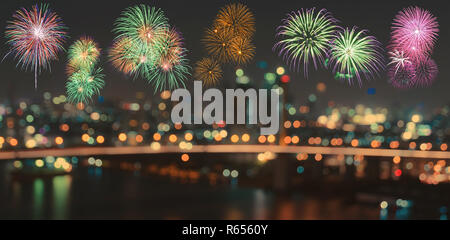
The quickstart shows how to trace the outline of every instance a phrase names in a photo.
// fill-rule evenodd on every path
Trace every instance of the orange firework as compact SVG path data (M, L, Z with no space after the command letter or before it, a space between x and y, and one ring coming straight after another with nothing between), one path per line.
M66 72L67 76L69 76L76 72L76 70L77 72L79 68L73 64L69 61L69 62L66 66Z
M126 74L129 74L133 72L136 67L136 59L128 57L129 50L133 48L132 44L133 44L131 40L127 38L120 38L114 42L109 52L109 56L112 63L114 67Z
M219 62L213 59L209 58L204 58L199 61L196 64L194 76L197 79L202 81L204 86L212 86L217 85L218 81L222 78L222 70L220 65Z
M232 35L244 37L251 38L255 31L255 19L253 14L246 5L240 3L235 4L231 4L227 5L219 11L219 12L213 25L217 28L226 28L230 30Z
M231 60L235 63L239 65L243 65L249 62L254 56L255 52L255 48L253 44L251 42L249 38L241 37L236 37L231 41L230 52Z
M230 47L233 36L228 29L223 29L213 28L207 30L205 38L202 40L205 46L207 52L213 57L222 63L227 63L230 59Z

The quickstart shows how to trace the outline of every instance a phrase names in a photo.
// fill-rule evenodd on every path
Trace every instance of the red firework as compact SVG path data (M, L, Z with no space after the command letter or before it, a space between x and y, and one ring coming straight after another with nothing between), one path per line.
M429 86L433 83L437 76L438 72L438 67L434 60L430 59L426 59L428 60L421 61L417 63L415 63L415 78L414 76L415 85L422 86Z

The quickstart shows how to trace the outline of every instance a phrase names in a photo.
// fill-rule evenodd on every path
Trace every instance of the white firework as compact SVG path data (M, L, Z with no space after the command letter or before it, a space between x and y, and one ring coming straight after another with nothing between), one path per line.
M395 73L399 72L398 71L401 67L405 67L406 64L410 64L412 63L410 60L403 51L394 50L394 51L389 52L390 57L389 57L391 61L390 61L388 65L395 65Z

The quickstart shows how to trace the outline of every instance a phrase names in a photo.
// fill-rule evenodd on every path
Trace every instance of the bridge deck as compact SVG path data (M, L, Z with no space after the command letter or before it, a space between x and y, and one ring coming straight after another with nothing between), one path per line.
M0 152L0 160L35 158L40 158L48 156L88 156L111 155L157 154L172 153L259 153L269 151L276 153L303 153L314 154L318 153L326 155L334 155L338 154L389 157L399 156L409 158L450 159L450 152L444 151L431 151L409 150L387 149L358 148L346 147L330 147L308 146L291 146L269 145L194 145L191 150L181 149L177 146L161 146L160 150L155 150L147 146L132 146L110 147L84 147L53 149L36 149L30 150L8 151Z

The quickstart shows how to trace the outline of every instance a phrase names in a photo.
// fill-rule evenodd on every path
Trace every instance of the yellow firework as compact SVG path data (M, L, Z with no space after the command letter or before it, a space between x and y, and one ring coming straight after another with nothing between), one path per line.
M253 59L255 52L255 48L253 44L251 42L249 38L241 37L235 37L231 42L230 48L230 52L231 60L235 63L239 65L243 65L247 63L252 59Z
M205 38L202 40L205 46L207 52L213 57L222 63L227 63L230 59L231 55L230 54L230 47L233 36L229 30L225 29L211 28L206 31Z
M194 75L195 79L200 80L202 81L204 86L212 86L217 85L218 81L222 78L222 70L220 65L219 62L213 59L209 58L204 58L202 59L196 63L195 71Z
M213 25L217 28L225 28L230 29L231 33L235 36L239 36L244 37L251 38L255 30L255 18L253 14L246 5L240 3L235 4L230 4L221 9L218 14Z

